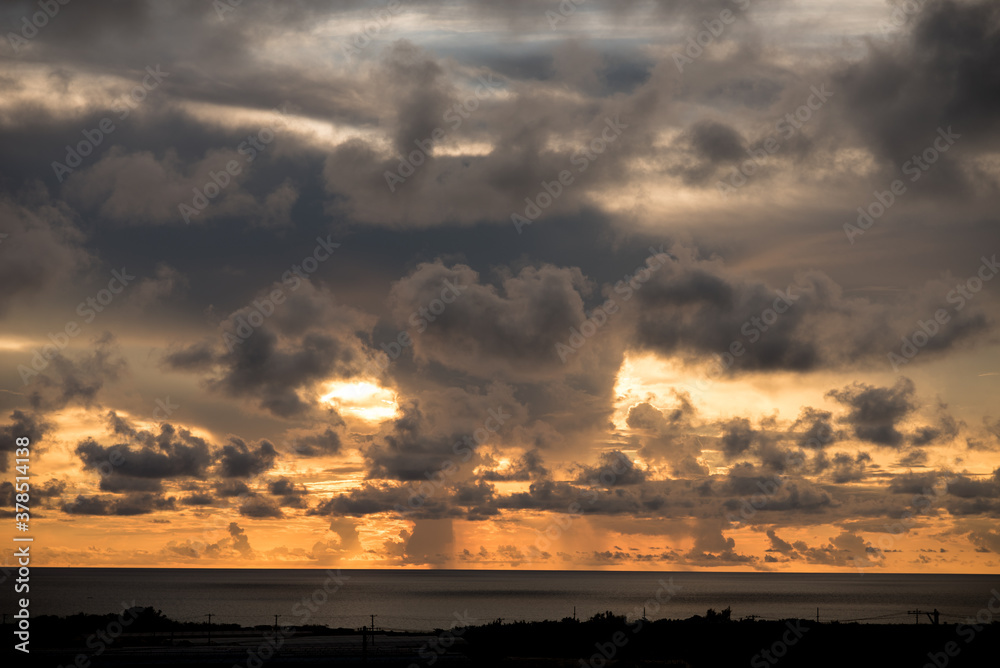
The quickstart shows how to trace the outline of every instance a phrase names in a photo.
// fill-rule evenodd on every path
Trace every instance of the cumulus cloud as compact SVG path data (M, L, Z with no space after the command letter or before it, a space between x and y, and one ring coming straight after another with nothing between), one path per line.
M73 501L66 503L62 506L62 511L71 515L107 515L128 516L149 514L158 511L173 510L176 506L176 501L174 497L165 497L149 493L136 493L118 498L79 495Z
M255 446L236 436L230 436L228 444L222 446L218 464L218 473L227 478L246 478L258 475L273 467L277 458L277 452L273 444L266 440L259 441Z
M32 445L37 444L42 441L48 431L49 433L53 426L38 415L18 410L13 410L10 415L11 423L0 425L0 471L7 472L9 465L9 460L16 448L16 438L28 438Z
M204 374L206 386L231 396L251 398L268 411L280 417L301 416L319 407L315 389L318 383L360 374L369 358L357 334L371 327L371 318L352 308L337 304L329 291L290 274L290 283L282 288L283 300L278 306L270 302L271 289L259 294L258 299L270 304L274 314L258 327L248 325L262 316L252 305L232 313L220 326L220 339L202 342L169 351L164 358L164 365L170 369Z
M916 407L915 398L915 386L912 381L905 377L899 379L893 387L877 387L861 383L856 383L841 390L831 390L828 395L849 408L851 412L843 419L853 430L854 435L859 439L882 446L895 447L903 444L904 436L897 425L913 412Z

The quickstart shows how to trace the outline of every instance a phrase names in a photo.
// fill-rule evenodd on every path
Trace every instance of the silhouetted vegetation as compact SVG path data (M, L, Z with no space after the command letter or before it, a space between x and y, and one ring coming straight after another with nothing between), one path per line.
M583 620L568 617L558 621L529 622L498 619L484 625L450 630L451 637L460 639L439 650L432 650L445 632L440 629L413 641L412 657L395 656L379 665L428 665L430 656L437 666L476 666L502 668L509 666L572 666L576 668L611 668L639 666L685 666L691 668L750 665L754 668L807 666L813 668L852 666L920 666L947 658L947 668L993 665L1000 648L1000 621L980 627L945 625L818 623L807 620L758 621L733 619L729 607L681 620L631 619L609 610ZM235 624L211 624L212 636L223 646L228 633L230 649L219 647L206 654L198 647L206 645L207 622L176 622L150 606L110 615L75 615L65 618L44 616L33 619L33 648L64 648L50 655L69 663L91 637L126 617L133 619L123 634L100 656L88 651L91 668L129 666L129 648L163 645L185 648L183 665L218 665L212 661L247 651L247 636L258 637L272 630L268 625L245 627ZM268 667L318 665L326 658L337 657L337 665L359 665L361 643L357 630L313 625L295 628L294 636L346 636L333 645L306 644L301 651L286 646L266 663ZM384 632L393 636L421 635Z

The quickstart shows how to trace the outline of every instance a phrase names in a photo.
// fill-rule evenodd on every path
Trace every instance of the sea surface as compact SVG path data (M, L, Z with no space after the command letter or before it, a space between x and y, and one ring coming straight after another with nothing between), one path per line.
M430 630L449 627L457 618L467 623L487 623L497 619L539 621L576 616L584 620L604 611L636 617L644 612L649 619L680 619L731 606L733 620L753 615L769 619L802 618L832 620L883 623L915 623L911 610L940 610L942 622L954 623L977 614L995 596L1000 599L1000 575L818 574L647 572L457 571L453 570L342 570L340 588L328 594L323 587L331 578L325 570L32 568L30 597L32 615L119 612L126 605L151 606L179 621L204 621L211 612L213 623L272 624L277 614L281 624L313 623L354 629L370 623L374 613L376 627L395 630ZM672 585L672 596L664 585Z

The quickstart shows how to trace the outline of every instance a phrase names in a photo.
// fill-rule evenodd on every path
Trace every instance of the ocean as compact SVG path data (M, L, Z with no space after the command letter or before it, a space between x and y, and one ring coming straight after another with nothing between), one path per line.
M272 624L277 614L281 624L321 624L333 627L358 628L374 619L376 626L388 630L430 630L449 627L457 619L481 625L498 619L540 621L575 616L584 620L606 611L636 617L644 607L648 619L679 619L731 607L733 620L753 615L767 619L804 618L824 620L888 623L915 623L911 610L939 610L943 622L954 623L976 615L1000 589L1000 575L826 574L723 573L715 572L596 572L413 570L342 570L339 588L325 570L32 568L30 600L32 615L121 612L122 603L151 606L178 621L202 621L211 613L213 623L237 623L245 626Z

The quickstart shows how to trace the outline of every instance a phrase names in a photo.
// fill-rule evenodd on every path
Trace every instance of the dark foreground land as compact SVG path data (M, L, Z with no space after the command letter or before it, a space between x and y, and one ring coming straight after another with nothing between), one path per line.
M142 666L245 667L377 666L410 668L430 666L613 668L665 666L701 668L748 666L752 668L785 667L990 667L1000 665L1000 623L931 625L817 623L805 620L763 621L730 621L728 614L713 613L685 620L629 621L609 613L584 621L494 623L481 626L415 633L377 631L365 644L360 630L320 627L246 628L235 625L213 625L210 645L206 624L179 624L146 607L120 635L113 616L78 615L68 618L40 617L32 620L31 655L14 652L13 666L101 668ZM6 624L2 634L10 639L12 628Z

